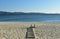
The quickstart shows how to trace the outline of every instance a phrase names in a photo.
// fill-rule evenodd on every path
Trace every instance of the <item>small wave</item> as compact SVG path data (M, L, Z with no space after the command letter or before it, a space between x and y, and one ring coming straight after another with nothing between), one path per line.
M60 20L46 20L43 22L60 22Z

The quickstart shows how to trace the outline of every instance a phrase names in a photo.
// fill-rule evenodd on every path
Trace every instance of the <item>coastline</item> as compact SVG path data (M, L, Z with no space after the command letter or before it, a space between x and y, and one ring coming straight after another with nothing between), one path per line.
M42 26L60 26L60 22L0 22L0 26L3 27L1 26L13 27L22 27L22 28L26 27L26 28L31 26L31 25L35 26L34 25L37 27Z

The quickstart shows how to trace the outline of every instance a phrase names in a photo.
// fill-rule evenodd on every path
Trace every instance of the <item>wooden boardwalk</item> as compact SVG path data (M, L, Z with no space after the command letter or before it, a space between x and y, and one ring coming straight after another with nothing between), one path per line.
M26 39L35 39L35 36L33 30L34 27L30 26L32 27L27 28L26 37Z

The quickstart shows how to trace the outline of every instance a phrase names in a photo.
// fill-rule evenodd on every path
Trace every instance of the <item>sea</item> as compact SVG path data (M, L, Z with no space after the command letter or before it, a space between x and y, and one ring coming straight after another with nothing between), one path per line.
M0 22L60 22L60 14L38 14L40 15L34 14L36 15L32 14L33 15L29 14L22 15L24 14L19 14L13 15L15 14L6 15L2 14L1 16L0 14Z

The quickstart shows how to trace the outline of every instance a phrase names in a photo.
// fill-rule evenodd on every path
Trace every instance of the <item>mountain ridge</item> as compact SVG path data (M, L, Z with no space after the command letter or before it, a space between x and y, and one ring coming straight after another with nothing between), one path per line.
M34 15L32 14L36 15L43 14L47 14L47 13L35 12L12 12L0 11L0 14L16 14L27 15ZM50 12L49 14L51 14ZM56 14L56 13L55 12L55 14ZM54 14L53 13L53 15L54 15Z

